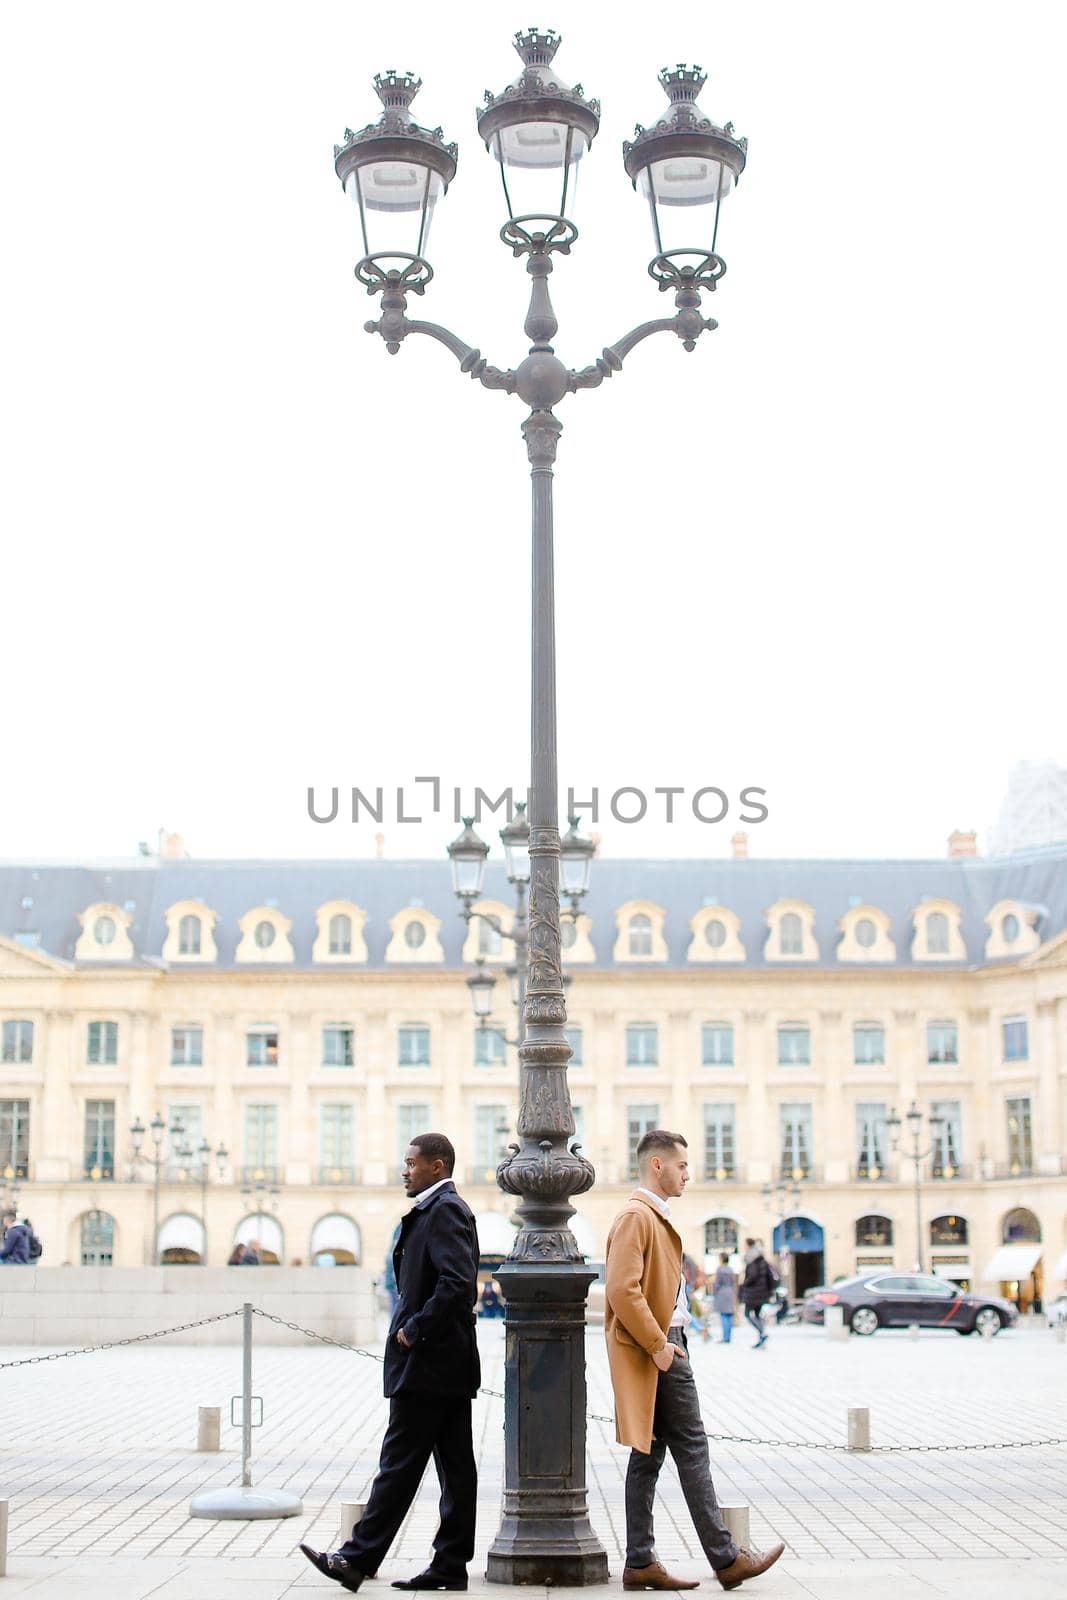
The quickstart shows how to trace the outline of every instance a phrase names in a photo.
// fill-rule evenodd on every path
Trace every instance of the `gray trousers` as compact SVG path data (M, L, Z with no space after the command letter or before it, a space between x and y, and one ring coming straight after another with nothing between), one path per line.
M710 1471L708 1442L701 1417L695 1382L688 1357L685 1335L672 1328L668 1337L681 1351L667 1372L658 1372L651 1451L647 1454L632 1449L628 1464L625 1489L625 1505L627 1541L626 1566L643 1569L656 1560L653 1527L653 1507L658 1478L668 1448L674 1460L684 1495L699 1541L713 1569L728 1567L740 1553L724 1525Z

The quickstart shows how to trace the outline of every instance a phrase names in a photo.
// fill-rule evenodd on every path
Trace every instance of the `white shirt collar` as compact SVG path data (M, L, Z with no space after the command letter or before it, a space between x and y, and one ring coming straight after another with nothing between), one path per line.
M452 1183L454 1179L450 1176L440 1180L419 1193L414 1202L416 1207L421 1207L439 1190L446 1184Z
M667 1201L644 1186L638 1186L637 1192L648 1197L657 1207L665 1218L669 1221L671 1216L669 1205Z

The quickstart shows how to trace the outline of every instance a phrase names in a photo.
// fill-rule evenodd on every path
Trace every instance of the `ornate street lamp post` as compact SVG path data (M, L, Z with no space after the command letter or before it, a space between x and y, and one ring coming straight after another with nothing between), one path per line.
M486 388L516 395L529 409L522 425L532 478L532 668L529 892L518 1133L520 1140L497 1171L501 1189L518 1197L521 1223L509 1260L497 1273L507 1301L504 1517L489 1555L488 1579L508 1583L579 1584L606 1580L608 1560L589 1523L585 1471L584 1303L591 1277L569 1226L572 1198L593 1186L595 1172L576 1144L567 1080L566 1010L561 957L554 613L552 478L561 425L554 408L569 394L601 385L641 341L661 331L675 335L688 351L715 322L701 313L701 290L714 290L726 267L717 251L720 207L746 165L746 142L704 116L694 101L706 79L700 69L680 66L659 76L670 105L657 122L624 146L625 171L649 202L657 253L648 268L660 289L674 291L675 315L640 324L581 370L567 369L552 348L558 325L547 288L556 255L569 255L579 232L566 214L580 164L586 160L599 127L599 103L561 81L553 66L560 40L552 30L531 29L514 37L523 71L499 96L487 92L477 129L501 174L508 217L499 234L516 258L524 257L532 288L524 329L532 348L513 371L490 366L476 349L439 324L408 318L408 297L423 295L434 274L424 254L432 212L456 174L457 148L440 131L418 127L410 110L421 80L392 70L374 80L383 108L380 118L335 147L335 170L356 207L362 253L355 276L371 295L381 295L381 316L365 325L395 354L412 333L436 339L458 359L461 371ZM461 858L465 872L477 872L477 857ZM672 237L671 222L684 224L681 238Z
M272 1215L276 1212L280 1196L280 1188L276 1180L269 1180L264 1171L258 1170L243 1183L240 1192L246 1206L250 1206L254 1195L256 1207L254 1219L258 1235L261 1230L261 1225L266 1216L265 1201Z
M154 1152L146 1157L141 1154L146 1130L139 1116L129 1128L135 1164L145 1160L153 1167L153 1231L152 1264L159 1266L159 1206L162 1171L166 1158L163 1149L164 1137L167 1131L167 1124L161 1113L157 1112L149 1125ZM185 1128L179 1117L175 1119L169 1130L175 1141L180 1141L185 1132Z
M930 1113L926 1119L931 1135L931 1143L925 1148L921 1148L923 1115L914 1099L905 1115L912 1148L903 1152L914 1162L914 1195L916 1238L916 1270L922 1273L924 1256L921 1203L921 1165L937 1149L937 1135L945 1119L936 1113ZM896 1152L900 1147L902 1120L893 1108L886 1120L890 1136L892 1150Z

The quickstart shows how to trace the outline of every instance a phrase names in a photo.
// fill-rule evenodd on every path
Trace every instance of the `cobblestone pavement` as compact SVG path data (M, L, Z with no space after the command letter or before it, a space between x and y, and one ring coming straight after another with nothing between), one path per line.
M155 1345L90 1354L0 1373L0 1495L11 1499L11 1576L0 1585L0 1599L27 1586L45 1600L73 1561L79 1600L120 1600L128 1594L207 1600L212 1596L282 1594L288 1587L326 1586L294 1553L300 1540L327 1547L337 1542L338 1501L363 1498L374 1472L385 1414L377 1362L320 1346L263 1348L256 1352L254 1389L264 1399L264 1425L254 1433L254 1481L300 1494L306 1515L280 1522L216 1523L187 1517L191 1494L239 1481L238 1433L225 1424L221 1454L195 1453L197 1405L220 1404L226 1421L239 1378L240 1350ZM1026 1559L1025 1593L1067 1596L1067 1447L862 1456L838 1451L712 1443L713 1468L721 1497L751 1504L753 1543L783 1538L790 1549L779 1571L761 1581L760 1594L845 1595L861 1580L865 1600L889 1593L907 1571L914 1593L956 1592L963 1572L969 1597L1025 1591L1017 1561ZM988 1343L930 1332L914 1343L904 1333L834 1344L815 1328L778 1329L762 1352L740 1331L730 1346L693 1344L692 1357L709 1431L842 1444L848 1405L870 1405L874 1444L978 1443L1067 1436L1067 1349L1044 1330L1011 1331ZM615 1574L622 1567L624 1450L614 1444L612 1425L594 1420L589 1428L590 1508ZM502 1463L502 1403L481 1397L475 1404L475 1433L480 1462L479 1567L497 1523ZM671 1466L665 1468L657 1513L657 1547L662 1558L697 1576L705 1570ZM435 1481L430 1474L379 1582L422 1566L436 1522ZM593 1329L588 1340L590 1412L607 1414L612 1409L601 1332ZM503 1389L503 1324L480 1326L485 1385Z

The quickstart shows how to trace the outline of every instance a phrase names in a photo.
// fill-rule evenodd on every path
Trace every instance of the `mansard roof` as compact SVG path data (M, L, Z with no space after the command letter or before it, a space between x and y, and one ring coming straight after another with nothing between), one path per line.
M948 900L959 907L967 960L938 962L939 969L985 966L986 915L997 902L1011 900L1036 909L1035 928L1043 944L1067 930L1067 844L1000 857L921 860L597 859L583 912L590 917L598 968L615 968L616 909L638 898L663 907L668 959L656 968L693 970L687 959L692 915L718 903L738 915L747 968L798 969L764 957L767 909L782 898L802 901L812 906L819 961L800 963L800 970L841 969L836 957L841 916L859 904L878 906L889 916L899 967L930 971L931 962L911 960L913 914L925 899ZM367 961L358 970L384 968L390 918L405 907L422 905L440 920L446 967L459 967L465 931L453 894L447 860L208 860L141 857L115 862L54 863L0 861L0 934L15 939L32 931L39 935L38 949L70 961L81 929L79 912L104 901L128 910L136 965L159 967L166 932L165 911L180 901L198 900L216 912L217 969L234 967L240 918L254 906L274 906L291 921L295 960L285 970L311 968L317 908L333 900L350 900L366 910ZM501 865L488 865L484 897L510 903L513 895Z

